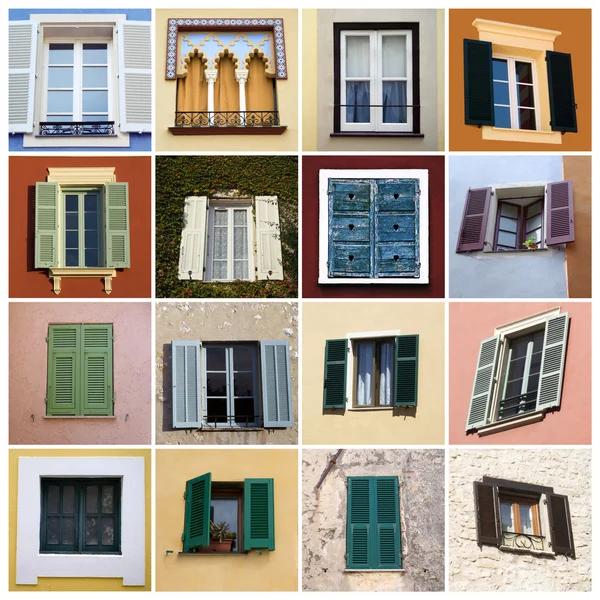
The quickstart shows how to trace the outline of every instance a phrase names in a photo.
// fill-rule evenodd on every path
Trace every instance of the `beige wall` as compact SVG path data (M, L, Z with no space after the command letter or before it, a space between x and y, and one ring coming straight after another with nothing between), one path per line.
M317 151L317 125L318 99L317 88L318 80L317 73L318 55L316 42L318 35L318 13L317 9L303 9L302 14L302 34L303 40L302 53L302 148L306 151Z
M357 302L345 303L303 302L302 379L302 402L303 444L444 444L444 305L440 302L415 303L395 302ZM418 404L416 408L331 411L323 412L323 386L325 342L329 339L345 338L348 333L386 331L399 330L401 334L419 334L419 351Z

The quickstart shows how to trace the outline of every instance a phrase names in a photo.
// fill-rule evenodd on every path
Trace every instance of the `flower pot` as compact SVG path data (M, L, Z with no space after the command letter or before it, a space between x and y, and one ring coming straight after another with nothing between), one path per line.
M217 539L211 539L208 547L204 547L200 548L200 552L209 553L214 552L223 553L227 553L232 551L233 539L225 539L221 542Z

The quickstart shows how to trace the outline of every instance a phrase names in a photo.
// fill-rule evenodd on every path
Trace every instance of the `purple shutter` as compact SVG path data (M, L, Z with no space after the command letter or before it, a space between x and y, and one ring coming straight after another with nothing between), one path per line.
M546 245L551 246L575 241L574 218L573 192L571 179L547 184L546 219L546 233L545 237Z
M463 216L458 238L456 252L465 252L475 250L483 250L485 234L492 190L491 186L486 188L468 189Z

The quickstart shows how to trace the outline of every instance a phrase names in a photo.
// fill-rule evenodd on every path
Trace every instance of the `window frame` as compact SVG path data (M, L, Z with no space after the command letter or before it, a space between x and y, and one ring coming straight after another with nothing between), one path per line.
M534 217L528 217L528 209L541 201L541 209L539 215L541 215L540 236L540 241L536 243L538 250L546 247L544 243L545 223L545 206L544 197L542 197L527 205L513 204L510 199L504 200L497 200L496 209L496 226L495 224L493 251L498 252L521 250L525 242L528 238L528 233L526 229L528 219ZM509 218L517 221L517 229L516 234L517 248L500 247L498 240L500 231L505 231L500 229L500 217ZM518 215L516 219L501 214L501 209L502 205L515 206L518 210ZM516 232L507 232L511 234ZM533 231L539 228L535 228Z
M235 541L235 548L228 552L217 552L224 555L235 554L243 554L244 520L244 491L243 482L217 482L211 481L211 501L209 511L212 509L212 503L213 499L226 499L235 498L237 501L237 529ZM208 549L211 545L209 540L209 546L205 547ZM214 521L209 518L210 523ZM218 553L213 550L211 553Z
M511 508L512 520L515 531L506 531L502 530L502 534L511 533L523 535L531 535L541 537L541 524L539 510L539 498L528 497L515 492L505 491L499 491L499 500L500 504L510 505ZM520 510L524 506L530 507L532 526L533 531L531 534L524 532L521 521Z
M381 344L390 342L395 350L395 337L378 337L373 339L363 338L349 338L351 345L351 354L353 358L353 382L351 403L351 407L358 410L371 409L389 409L394 407L393 400L393 381L389 405L381 405L379 397L379 383L381 371ZM371 395L372 403L368 405L357 405L358 396L357 392L358 388L358 369L359 365L358 350L358 345L367 343L375 345L375 350L372 361L372 384ZM394 362L392 359L392 380L394 380Z

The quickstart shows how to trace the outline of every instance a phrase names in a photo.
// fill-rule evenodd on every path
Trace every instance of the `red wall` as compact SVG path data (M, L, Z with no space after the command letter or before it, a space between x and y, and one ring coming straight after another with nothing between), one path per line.
M444 217L445 213L444 194L444 156L302 156L302 295L306 298L330 298L341 297L366 298L370 297L427 298L443 298L445 289L444 278L444 252L445 244ZM318 284L319 220L319 169L429 169L429 236L430 268L429 284Z
M46 181L48 168L65 167L114 167L117 182L129 182L131 268L119 270L112 283L113 291L109 297L104 293L103 280L99 278L71 279L62 278L60 298L81 298L85 297L102 298L151 297L151 157L35 157L11 156L9 163L9 297L14 298L50 298L55 297L47 270L34 270L35 211L35 183Z

